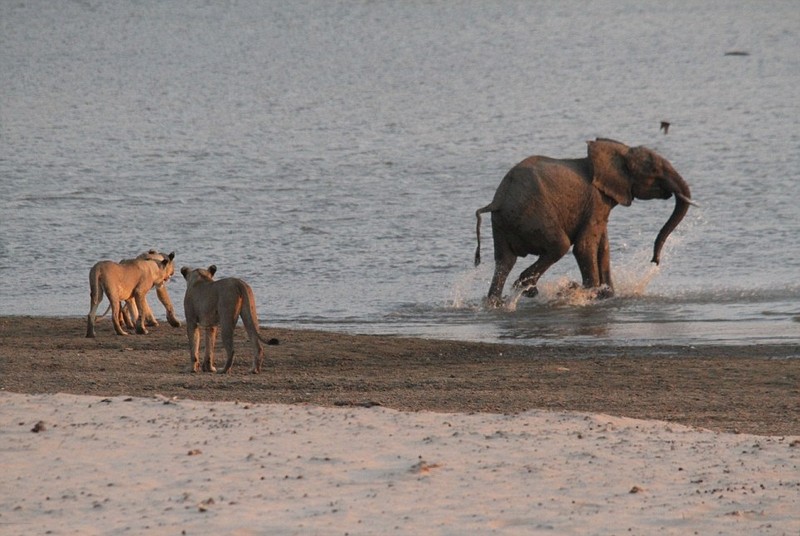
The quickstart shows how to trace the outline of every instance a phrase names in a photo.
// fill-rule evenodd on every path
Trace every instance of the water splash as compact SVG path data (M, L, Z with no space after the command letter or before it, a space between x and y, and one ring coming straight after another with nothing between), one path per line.
M446 300L446 304L447 308L459 310L479 310L482 306L482 300L476 303L474 297L480 284L483 285L490 273L490 268L486 265L482 265L476 268L471 268L463 271L456 275Z
M642 270L641 263L636 262L634 267L633 263L629 266L620 266L615 273L615 295L622 297L641 297L645 295L648 287L653 280L659 275L661 270L660 266L650 263Z
M588 289L566 275L549 278L545 276L537 283L538 294L535 300L545 305L584 307L592 305L608 295L608 288ZM649 251L643 250L626 257L613 267L615 287L613 296L627 298L645 296L648 287L661 271L660 267L649 262ZM445 302L448 309L477 311L486 307L483 297L476 299L475 295L481 295L488 287L493 268L487 264L459 272L454 279ZM509 285L507 294L498 309L507 312L515 312L523 301L523 290Z
M585 307L595 303L604 296L608 295L609 291L608 287L592 288L585 288L581 284L566 277L561 277L554 280L539 283L539 294L538 298L549 305L561 306Z

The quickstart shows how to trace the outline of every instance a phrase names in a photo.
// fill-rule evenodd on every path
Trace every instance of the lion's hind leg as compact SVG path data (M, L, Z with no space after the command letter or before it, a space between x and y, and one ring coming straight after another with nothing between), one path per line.
M128 335L128 332L125 331L120 321L121 313L121 303L118 297L110 295L106 292L110 302L111 302L112 316L112 321L115 331L119 335Z
M251 369L251 373L256 374L260 373L261 368L264 358L264 350L262 345L257 335L253 338L254 355L253 364Z
M202 368L203 372L216 372L216 369L214 365L214 349L216 341L217 331L218 330L217 326L211 326L206 328L205 329L204 339L205 349L205 355Z
M253 374L258 374L261 369L265 354L258 331L258 325L253 322L252 316L248 319L243 314L242 319L249 336L249 339L253 348L253 363L250 372Z
M136 317L136 312L135 305L133 300L128 300L121 304L120 311L120 324L124 324L128 329L134 329L135 327L134 321Z
M87 327L86 338L96 338L95 326L98 307L103 298L104 293L102 287L99 283L96 273L95 267L94 266L90 272L90 310L87 316Z
M233 364L234 356L234 332L238 316L233 321L231 325L227 325L223 322L221 335L223 346L226 352L226 357L227 357L225 365L221 372L222 373L228 373Z
M189 372L196 373L200 371L199 353L200 341L200 327L195 323L189 320L187 315L187 324L186 324L190 355L190 363Z

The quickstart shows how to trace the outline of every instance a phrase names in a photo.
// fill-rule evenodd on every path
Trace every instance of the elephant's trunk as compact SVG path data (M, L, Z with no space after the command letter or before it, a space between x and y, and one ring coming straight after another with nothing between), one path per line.
M694 204L691 200L691 193L688 185L679 174L675 173L670 177L668 190L672 192L675 197L675 207L671 215L658 234L654 246L654 254L651 263L659 264L661 250L666 240L672 232L682 220L687 212L690 204Z

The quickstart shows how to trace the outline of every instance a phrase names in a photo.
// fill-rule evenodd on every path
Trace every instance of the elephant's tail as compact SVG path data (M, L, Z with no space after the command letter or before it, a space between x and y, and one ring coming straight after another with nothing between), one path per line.
M479 265L481 261L480 248L480 231L482 219L481 216L482 213L491 212L497 209L493 202L488 205L477 210L475 214L477 220L476 224L476 228L477 246L475 254L475 261L474 259L475 267Z

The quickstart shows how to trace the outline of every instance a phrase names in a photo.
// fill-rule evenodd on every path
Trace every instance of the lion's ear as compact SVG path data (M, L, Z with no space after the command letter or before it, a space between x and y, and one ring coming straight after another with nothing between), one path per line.
M172 261L174 259L175 255L174 251L172 252L168 255L169 260Z
M180 271L184 278L188 278L188 275L190 271L189 267L185 266L183 267L182 267Z
M208 268L208 272L213 276L216 272L217 271L217 267L214 265L210 265Z

